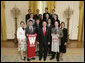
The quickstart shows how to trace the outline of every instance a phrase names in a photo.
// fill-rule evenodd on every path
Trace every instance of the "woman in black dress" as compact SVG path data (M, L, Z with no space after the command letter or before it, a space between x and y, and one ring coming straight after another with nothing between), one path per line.
M67 29L65 27L65 23L63 22L61 22L61 29L63 30L63 34L64 34L62 38L61 39L60 53L60 57L62 61L63 60L62 55L63 57L63 53L66 53L66 49L67 41Z

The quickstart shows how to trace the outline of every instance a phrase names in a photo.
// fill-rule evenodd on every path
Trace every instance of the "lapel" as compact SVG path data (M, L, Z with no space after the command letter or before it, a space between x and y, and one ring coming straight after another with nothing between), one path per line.
M47 33L47 28L46 26L45 37ZM41 32L42 30L42 35L43 33L43 26Z

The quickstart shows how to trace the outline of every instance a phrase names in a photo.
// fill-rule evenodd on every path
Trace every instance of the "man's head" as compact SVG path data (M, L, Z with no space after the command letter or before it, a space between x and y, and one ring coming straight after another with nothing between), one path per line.
M40 10L38 8L36 11L38 15Z
M30 14L31 13L31 9L28 9L28 13Z
M46 17L49 18L49 14L46 14Z
M54 10L53 8L52 13L55 13L55 9Z
M42 26L45 27L46 27L47 23L44 21L43 20Z
M48 8L45 8L45 12L48 12Z
M30 15L30 18L33 18L34 16L32 12Z
M40 20L38 19L36 19L36 23L39 24L40 22Z
M20 25L23 29L25 25L25 24L23 20L22 22L21 20Z
M52 23L51 22L51 19L48 19L48 24Z
M33 25L33 21L31 20L29 20L28 23L29 26L32 26Z
M39 14L39 18L42 19L42 14Z
M54 25L56 26L54 27L58 27L58 21L55 21Z

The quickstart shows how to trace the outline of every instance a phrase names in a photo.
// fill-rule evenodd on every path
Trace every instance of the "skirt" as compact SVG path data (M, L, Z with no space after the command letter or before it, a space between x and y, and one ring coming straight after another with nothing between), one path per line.
M18 45L18 51L26 51L27 49L26 39L21 39L20 42L22 44Z

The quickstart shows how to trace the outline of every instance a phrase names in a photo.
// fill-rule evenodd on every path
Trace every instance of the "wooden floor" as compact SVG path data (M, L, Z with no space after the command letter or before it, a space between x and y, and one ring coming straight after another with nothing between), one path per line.
M21 59L20 54L17 50L17 44L16 44L12 41L5 41L1 42L1 62L29 62L27 60L23 61ZM73 42L75 43L71 42L68 46L70 47L67 47L67 51L65 55L64 53L63 59L64 60L59 62L84 62L84 48L77 48L76 45L77 42ZM30 62L44 62L43 59L40 61L39 60L38 56L35 56L35 60L31 60ZM57 62L56 59L52 60L49 60L51 56L48 56L46 62ZM74 44L74 45L73 46L73 44Z

